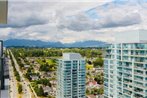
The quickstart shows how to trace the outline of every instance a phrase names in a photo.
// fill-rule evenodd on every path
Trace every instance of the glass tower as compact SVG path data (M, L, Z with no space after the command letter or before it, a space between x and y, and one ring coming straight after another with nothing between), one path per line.
M4 89L4 66L3 63L4 65L3 60L3 41L0 40L0 89Z
M142 37L136 36L140 39L135 39L134 44L130 36L131 43L129 43L129 41L126 43L116 43L112 44L106 48L106 52L104 64L104 98L147 98L147 44L145 40L142 40ZM147 34L147 33L143 33L146 34ZM132 36L133 38L133 33ZM126 35L127 37L127 34Z
M87 98L85 97L86 93L85 87L86 83L85 85L86 78L85 61L81 56L80 54L76 53L63 53L63 58L58 60L57 77L57 94L56 98Z

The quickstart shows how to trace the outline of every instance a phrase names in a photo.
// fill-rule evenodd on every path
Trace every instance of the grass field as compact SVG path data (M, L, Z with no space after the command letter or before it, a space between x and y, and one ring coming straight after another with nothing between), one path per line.
M93 69L94 68L93 64L89 65L91 64L86 64L86 69L89 70Z

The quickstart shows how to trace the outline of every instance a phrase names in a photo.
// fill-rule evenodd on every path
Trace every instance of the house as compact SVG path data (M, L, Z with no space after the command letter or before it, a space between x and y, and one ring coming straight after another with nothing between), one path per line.
M50 83L53 84L57 84L57 81L53 80L51 80Z
M102 95L88 95L87 98L104 98L104 96Z
M38 80L40 78L36 75L32 75L30 76L32 80Z
M48 86L45 86L43 87L44 93L48 93L51 92L52 88Z
M30 67L30 65L26 65L26 63L24 66L26 69Z
M93 80L93 81L88 82L87 86L91 88L98 87L99 86L96 81Z
M96 98L96 96L94 95L88 95L87 98Z
M96 95L96 98L104 98L104 95Z

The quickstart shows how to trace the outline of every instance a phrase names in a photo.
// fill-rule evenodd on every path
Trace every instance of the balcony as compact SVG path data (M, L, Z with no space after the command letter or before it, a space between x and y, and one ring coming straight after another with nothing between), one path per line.
M132 80L132 76L128 75L126 75L123 77L129 80Z
M142 95L144 95L146 94L142 91L138 90L134 90L134 93ZM143 97L138 97L141 98L145 98Z
M133 98L144 98L142 95L134 94Z
M124 73L131 74L132 74L132 71L124 70Z
M139 88L142 87L140 88L144 89L147 87L143 86L143 84L135 83L135 85L134 86Z
M143 82L143 79L138 78L134 78L134 82L135 81Z
M134 66L135 70L146 70L144 68L140 66L141 67L137 66Z
M122 92L122 89L121 88L117 88L118 91L121 92Z
M123 65L123 67L131 69L133 67L130 65Z
M125 87L123 88L129 91L132 91L134 89L132 87L126 86L128 87Z
M128 90L129 89L124 89L124 94L128 96L125 98L131 98L132 91Z
M136 58L135 61L137 63L142 63L146 62L145 58Z
M132 85L132 82L128 81L123 81L123 83L128 85Z
M135 75L139 76L144 77L144 74L143 73L135 72L134 71L134 75Z

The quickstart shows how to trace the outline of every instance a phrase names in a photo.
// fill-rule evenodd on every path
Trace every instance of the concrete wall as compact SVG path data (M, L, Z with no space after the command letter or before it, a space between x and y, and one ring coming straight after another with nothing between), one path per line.
M115 39L114 43L147 43L147 30L133 30L135 31L130 31L118 32L118 33L114 35Z
M7 12L8 8L8 4L7 0L0 0L0 24L6 24L7 22L7 15L8 13L7 14L8 10Z

